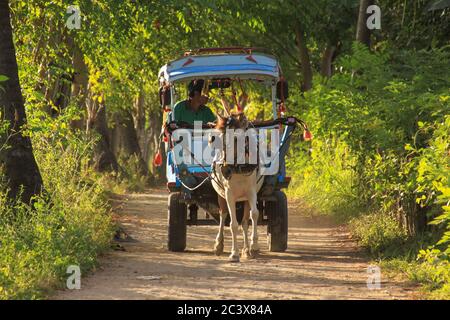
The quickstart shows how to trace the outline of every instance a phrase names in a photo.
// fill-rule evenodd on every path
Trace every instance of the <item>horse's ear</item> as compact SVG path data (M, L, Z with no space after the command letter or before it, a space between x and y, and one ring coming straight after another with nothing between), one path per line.
M221 121L226 121L226 118L219 113L216 115L218 116L218 120Z
M217 114L218 118L216 125L216 129L221 129L225 127L225 124L227 120L227 118L219 114Z

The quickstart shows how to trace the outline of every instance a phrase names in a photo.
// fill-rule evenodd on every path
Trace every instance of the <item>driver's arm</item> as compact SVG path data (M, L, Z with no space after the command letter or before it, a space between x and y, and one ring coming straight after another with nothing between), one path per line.
M213 111L208 107L207 106L207 111L208 109L205 119L203 119L203 122L206 123L210 122L214 122L218 119L217 118Z

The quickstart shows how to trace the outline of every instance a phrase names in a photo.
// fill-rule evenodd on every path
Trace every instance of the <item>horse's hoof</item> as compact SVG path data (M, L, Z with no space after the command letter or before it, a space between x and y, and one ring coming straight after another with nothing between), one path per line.
M224 249L224 244L222 243L216 243L215 248L214 246L214 251L215 255L219 256L223 253Z
M230 255L228 261L234 263L235 263L240 261L239 255L232 255L234 254Z
M251 254L249 249L247 247L246 249L242 249L241 256L244 258L249 259L253 258Z

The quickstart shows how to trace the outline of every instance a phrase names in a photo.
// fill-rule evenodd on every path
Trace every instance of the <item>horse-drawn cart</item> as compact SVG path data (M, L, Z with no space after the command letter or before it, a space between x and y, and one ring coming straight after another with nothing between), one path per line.
M165 141L167 186L170 192L168 203L168 250L173 251L183 251L186 246L187 225L202 225L217 224L219 220L218 196L211 183L211 160L204 153L209 144L203 135L196 135L192 126L181 123L174 118L173 107L179 99L185 83L201 78L205 83L205 89L212 92L216 90L230 90L235 96L235 87L244 82L253 81L259 83L271 92L272 121L256 122L253 127L257 130L266 129L279 131L279 144L274 161L279 161L277 165L278 170L272 174L262 176L263 182L257 196L257 205L259 212L258 223L267 225L269 251L283 251L287 250L288 234L288 208L286 194L281 190L289 185L290 177L286 177L284 159L295 124L294 118L285 118L284 113L287 94L287 84L282 77L280 65L275 57L260 50L252 48L210 48L187 52L183 57L173 61L162 67L159 72L160 90L160 100L163 108L166 112L165 127ZM181 128L190 132L189 152L194 160L187 164L177 161L178 153L173 150L180 141L174 138L174 133ZM244 208L243 203L237 203L236 210L237 220L241 219ZM199 216L200 207L206 212L204 217ZM239 103L234 95L238 110Z

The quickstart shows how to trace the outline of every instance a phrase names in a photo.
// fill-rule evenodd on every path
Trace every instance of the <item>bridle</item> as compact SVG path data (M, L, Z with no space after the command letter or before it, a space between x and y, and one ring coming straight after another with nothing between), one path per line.
M222 153L223 161L216 164L221 171L225 179L229 180L233 174L250 175L256 170L259 164L259 159L258 155L256 164L245 163L237 164L237 149L234 149L234 153L235 152L232 165L226 162L227 156L227 144L231 142L226 140L224 137L227 129L236 129L243 130L244 134L250 127L248 124L251 123L247 121L247 125L245 128L235 128L237 120L233 116L229 116L227 120L224 127L224 131L222 133ZM245 159L249 159L250 149L250 144L249 137L245 134ZM236 136L233 136L233 143L237 148L237 144L234 144L237 138ZM257 143L257 148L256 152L259 152ZM215 170L215 166L213 166L213 170Z

